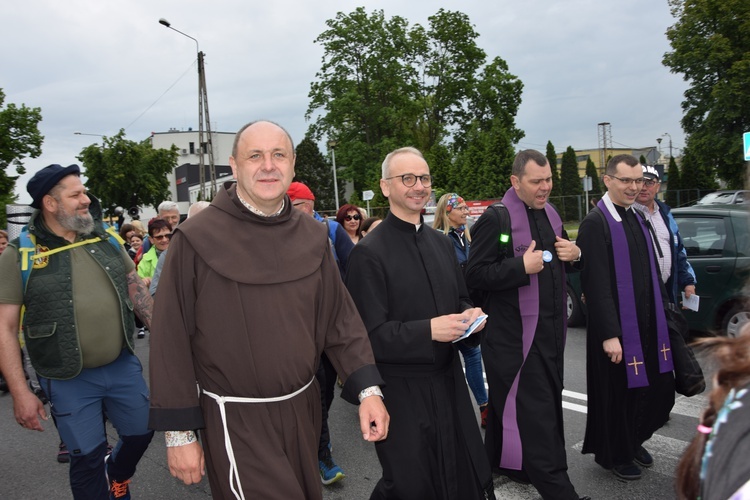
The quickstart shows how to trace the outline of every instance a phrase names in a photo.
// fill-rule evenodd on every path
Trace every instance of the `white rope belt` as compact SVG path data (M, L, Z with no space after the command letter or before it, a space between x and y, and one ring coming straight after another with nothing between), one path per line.
M222 421L224 437L224 441L230 465L229 472L229 479L230 487L235 497L239 500L245 500L238 471L235 457L232 446L227 423L225 405L227 403L268 403L284 401L295 397L305 391L312 383L315 378L314 376L306 385L294 392L286 395L268 398L254 398L223 396L218 395L203 389L202 392L216 401L219 406ZM239 491L235 490L235 481Z

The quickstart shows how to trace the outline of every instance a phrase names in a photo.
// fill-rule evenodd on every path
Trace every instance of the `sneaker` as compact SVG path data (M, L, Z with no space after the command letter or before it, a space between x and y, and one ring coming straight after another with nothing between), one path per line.
M626 481L637 480L641 478L641 471L639 467L632 462L621 465L614 466L612 470L615 476Z
M69 463L70 459L69 452L65 443L61 442L60 442L59 446L59 450L57 456L57 461L60 463Z
M481 426L482 428L486 428L487 424L488 412L488 405L487 403L485 404L480 406Z
M642 467L648 468L652 466L654 462L653 458L647 450L641 445L636 452L634 458L634 462Z
M145 338L145 328L143 327L141 327L138 332L136 337L140 339Z
M110 494L109 496L110 500L118 499L123 500L130 500L131 496L129 492L129 484L131 480L127 478L127 480L120 482L113 480L110 484Z
M330 457L323 460L319 460L319 465L322 484L329 485L344 478L345 476L341 468L333 462L332 458Z

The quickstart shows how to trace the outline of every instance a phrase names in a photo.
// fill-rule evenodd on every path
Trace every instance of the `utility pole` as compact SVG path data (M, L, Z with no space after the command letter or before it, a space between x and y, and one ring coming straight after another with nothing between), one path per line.
M608 122L603 122L598 124L598 139L600 151L600 174L603 175L606 170L607 158L607 149L612 150L612 143L611 124Z
M670 159L673 158L672 151L673 150L672 139L671 134L667 133L665 133L661 135L663 136L668 136L669 138L669 151Z
M209 201L215 196L216 184L216 179L210 119L209 115L204 63L204 53L200 51L198 41L193 37L172 27L170 22L162 17L158 22L168 28L179 33L184 36L193 40L196 44L198 67L199 95L199 145L198 149L199 163L200 193L200 198L204 200L206 196L205 183L206 178L205 169L205 159L204 154L208 154L210 178L211 184ZM206 141L204 142L204 122L208 136ZM204 153L204 144L206 145L206 150Z

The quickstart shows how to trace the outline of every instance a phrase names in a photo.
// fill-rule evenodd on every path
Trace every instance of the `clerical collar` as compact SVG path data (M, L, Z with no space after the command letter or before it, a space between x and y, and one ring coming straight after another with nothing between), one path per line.
M250 212L262 217L274 217L280 215L284 208L285 204L284 198L282 199L282 203L279 210L272 214L266 214L260 210L254 207L244 200L240 194L238 189L236 193L240 201Z
M609 196L608 192L603 195L601 200L605 205L608 211L612 216L614 220L618 222L622 222L622 219L617 210L614 204ZM626 211L634 208L632 205L626 208L622 207Z

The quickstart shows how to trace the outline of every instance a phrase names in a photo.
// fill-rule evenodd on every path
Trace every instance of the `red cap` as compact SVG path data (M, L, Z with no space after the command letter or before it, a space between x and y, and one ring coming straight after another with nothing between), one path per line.
M310 189L304 184L296 181L291 183L286 193L290 196L291 201L294 201L298 199L307 200L315 200L315 197Z

